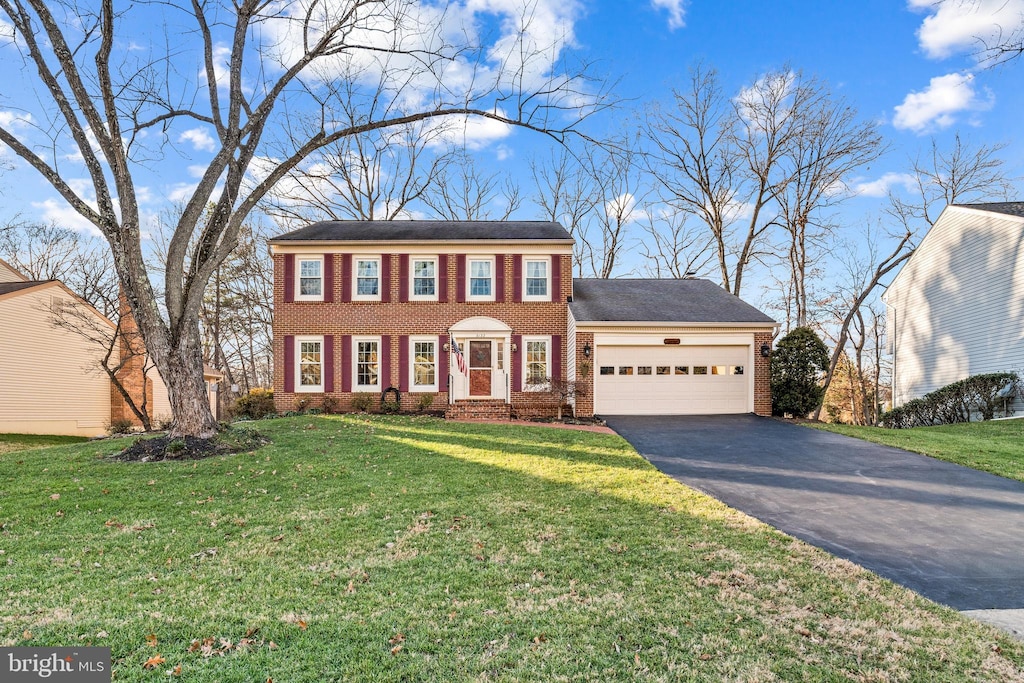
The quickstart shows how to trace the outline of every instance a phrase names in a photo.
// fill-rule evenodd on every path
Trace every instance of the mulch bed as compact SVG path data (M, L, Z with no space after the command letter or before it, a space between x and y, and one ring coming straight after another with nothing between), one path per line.
M114 460L126 462L158 462L170 460L196 460L221 455L252 451L270 441L253 430L234 429L208 439L202 439L194 437L172 438L165 436L139 439L122 451L112 456Z

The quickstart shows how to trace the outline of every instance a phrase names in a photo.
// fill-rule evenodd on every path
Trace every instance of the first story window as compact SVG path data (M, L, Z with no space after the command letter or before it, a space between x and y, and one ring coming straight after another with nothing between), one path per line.
M319 258L312 259L298 258L298 299L314 300L323 299L323 261Z
M363 389L379 387L380 360L379 355L380 344L379 340L356 340L354 345L355 359L355 376L357 388Z
M429 390L437 390L437 344L436 340L424 341L412 340L412 385L413 389Z
M380 296L380 263L379 259L356 259L355 273L356 275L356 284L355 291L356 297L365 298L376 298Z
M542 385L547 383L550 376L549 340L545 339L524 340L526 349L525 358L525 371L526 385Z
M298 391L320 391L323 387L323 344L322 339L309 339L305 340L299 339L297 345L298 359Z

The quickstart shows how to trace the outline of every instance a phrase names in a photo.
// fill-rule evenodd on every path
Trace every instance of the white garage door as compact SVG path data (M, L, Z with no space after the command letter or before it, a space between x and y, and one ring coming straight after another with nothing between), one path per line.
M631 414L724 414L749 412L752 367L747 367L749 350L748 346L602 346L597 347L595 367L595 412L600 415Z

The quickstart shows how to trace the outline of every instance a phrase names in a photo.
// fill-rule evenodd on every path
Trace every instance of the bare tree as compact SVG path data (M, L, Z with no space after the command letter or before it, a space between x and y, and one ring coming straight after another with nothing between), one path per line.
M563 147L544 160L534 159L530 161L534 191L531 197L534 204L548 220L561 223L575 238L586 229L587 220L594 207L594 192L589 175L582 173L582 167L578 159L569 149ZM573 269L580 278L584 275L584 264L588 261L582 240L574 239Z
M452 221L465 220L506 220L521 206L522 200L518 186L508 175L497 172L489 174L477 168L472 156L464 152L448 158L450 162L437 170L431 182L425 186L421 199L439 219Z
M657 278L673 278L678 279L701 275L712 267L714 259L713 240L706 230L697 229L687 223L688 214L668 207L651 207L642 223L646 236L641 242L641 246L648 263L646 269L651 276Z
M268 0L182 0L144 6L148 22L156 11L176 37L163 51L132 51L131 20L142 10L141 3L117 11L112 0L101 0L95 5L55 5L44 0L0 0L0 8L24 60L6 67L34 80L47 122L31 132L0 126L0 141L43 177L71 207L99 230L110 245L115 270L151 354L168 388L174 422L170 436L211 437L218 429L205 396L199 316L208 281L235 246L247 215L270 191L313 153L352 136L456 116L530 129L562 141L602 101L580 71L563 67L562 42L540 43L530 28L537 20L529 1L512 20L517 29L497 46L473 44L469 37L488 33L458 27L462 7L419 3L409 0L363 0L275 2ZM143 255L137 175L144 166L174 150L171 132L181 135L183 125L195 126L212 141L213 156L186 202L171 236L165 260L163 311ZM69 147L81 155L88 176L87 191L67 180L58 161ZM453 34L466 37L457 44L448 41ZM49 135L40 145L31 135Z

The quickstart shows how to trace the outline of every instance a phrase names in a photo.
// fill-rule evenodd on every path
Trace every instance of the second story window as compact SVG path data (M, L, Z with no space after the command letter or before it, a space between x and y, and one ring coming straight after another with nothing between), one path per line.
M298 265L298 300L323 300L323 258L298 258Z
M379 299L381 290L380 275L380 258L355 258L355 299Z
M494 273L494 263L493 259L471 259L469 262L469 298L479 300L492 300L494 297L494 285L493 281Z
M528 300L550 300L549 271L550 265L548 260L531 260L527 259L524 263L525 275L525 298Z
M413 274L412 287L412 297L416 299L435 299L437 296L437 263L436 259L419 259L417 258L412 260L412 270Z

